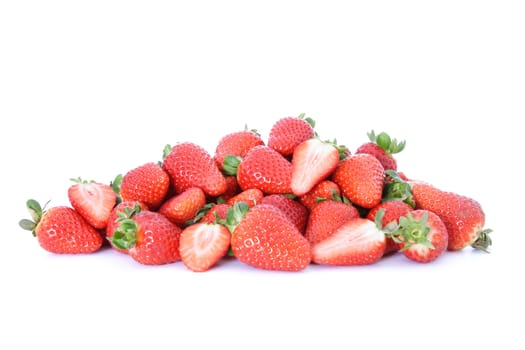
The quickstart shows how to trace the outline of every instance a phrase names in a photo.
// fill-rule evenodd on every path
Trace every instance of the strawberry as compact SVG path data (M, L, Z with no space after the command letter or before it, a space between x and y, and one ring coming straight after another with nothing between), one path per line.
M94 228L74 209L69 207L61 206L50 208L46 210L36 201L31 199L27 201L27 207L33 220L22 219L19 224L24 229L31 231L36 236L40 246L48 252L60 254L70 254L91 253L100 249L103 243L103 236Z
M218 217L218 220L225 220L227 216L228 211L231 206L227 204L223 203L222 204L218 204L214 205L205 213L200 221L200 222L205 223L214 223Z
M241 202L245 202L249 207L253 207L254 206L262 200L264 196L264 194L261 190L254 188L250 189L248 189L244 191L229 199L227 202L228 205L232 206L236 203Z
M260 189L266 194L274 194L291 193L291 183L292 167L291 163L280 154L267 146L261 145L253 148L249 151L243 159L228 156L225 161L231 167L232 171L229 175L236 174L239 185L242 190L254 188Z
M447 248L448 236L447 230L442 220L435 213L425 210L415 210L410 212L405 216L400 217L398 226L392 235L394 240L401 245L400 251L407 257L412 260L418 262L425 263L433 261L443 254Z
M238 194L242 191L238 184L237 177L235 176L225 176L225 178L227 185L225 192L220 195L220 197L223 201L227 201Z
M414 209L411 206L400 200L394 200L382 203L376 206L369 211L367 215L367 219L374 221L378 212L383 209L383 214L381 223L381 227L391 226L395 227L399 223L399 218L406 215ZM385 254L397 251L401 248L401 244L395 242L392 238L387 236Z
M221 138L215 150L214 159L218 167L222 170L224 162L224 158L229 155L236 156L243 158L250 149L256 146L265 144L264 142L256 132L256 130L249 130L245 130L231 133Z
M399 144L396 138L392 139L387 133L383 132L376 136L374 130L367 134L371 142L366 143L362 145L357 149L356 154L368 154L372 155L378 159L386 170L397 170L397 163L392 155L401 152L405 147L406 143L403 139Z
M313 188L307 193L299 198L300 203L302 204L310 211L320 202L326 200L337 200L337 198L340 198L341 194L339 186L332 181L328 180L323 180Z
M227 252L230 245L231 235L227 228L221 224L215 223L210 224L206 223L196 223L185 228L180 235L180 241L179 250L181 258L185 266L189 269L196 272L202 272L208 270L220 260Z
M339 152L335 145L331 143L322 141L318 138L313 138L299 144L295 149L293 153L292 164L291 188L294 195L301 196L310 191L313 187L326 178L334 171L338 164L339 160Z
M181 193L190 188L195 187L200 187L208 196L218 196L225 192L227 188L226 180L220 171L215 162L208 152L201 147L191 142L187 142L174 145L164 159L162 167L169 175L175 189L176 193Z
M259 204L249 210L249 211L233 230L231 244L234 255L242 262L251 266L258 268L270 270L297 271L305 269L309 264L311 259L310 244L280 210L273 205Z
M273 195L269 195L263 198L260 202L262 204L267 204L272 205L276 207L281 210L294 226L302 233L304 232L308 218L308 210L300 203L284 195L278 194Z
M123 250L118 248L112 244L111 240L114 234L115 230L119 227L120 223L118 219L123 215L131 216L141 211L149 210L147 206L141 202L135 201L124 201L115 206L112 211L110 215L106 229L106 237L110 243L111 246L116 250L127 254L127 250ZM134 214L131 214L131 210L135 210Z
M354 218L342 225L330 236L326 239L313 245L312 250L312 261L319 264L332 265L363 265L375 263L380 260L384 252L386 243L385 239L385 235L372 221L362 218Z
M69 187L68 192L69 200L71 204L86 221L96 229L104 229L106 226L112 210L116 203L117 196L111 186L104 184L84 181L79 178L71 180L77 183Z
M181 193L165 201L159 209L158 212L168 218L170 221L179 226L183 226L185 222L194 218L201 207L202 208L206 203L206 198L204 193L199 187L194 187L188 189Z
M375 157L368 154L356 154L344 159L340 162L331 179L341 188L341 192L353 203L364 208L372 208L381 202L385 175L383 167L379 161Z
M492 244L489 234L492 230L483 228L485 224L485 215L480 204L471 198L454 193L441 190L429 184L418 181L409 181L416 206L417 209L422 209L430 211L438 215L443 222L448 232L448 250L460 250L470 245L477 249L488 251L488 247Z
M127 250L130 256L136 261L142 264L149 265L158 265L172 263L181 260L179 250L179 242L181 229L170 221L160 213L148 211L142 211L134 215L128 217L124 216L120 218L120 225L109 241L118 248L123 250Z
M319 203L312 209L308 218L305 234L305 236L311 244L315 244L324 240L331 236L340 226L354 218L359 218L359 213L355 207L347 203L339 202L331 200L327 200Z
M122 178L120 186L120 195L123 201L138 201L143 203L150 209L155 210L159 208L159 207L166 197L170 186L170 181L168 173L163 170L157 163L150 162L133 169L126 173Z
M288 156L292 155L296 146L305 141L315 136L314 128L315 122L309 118L304 119L304 114L302 114L298 117L286 117L278 120L271 128L268 140L268 146L284 156Z

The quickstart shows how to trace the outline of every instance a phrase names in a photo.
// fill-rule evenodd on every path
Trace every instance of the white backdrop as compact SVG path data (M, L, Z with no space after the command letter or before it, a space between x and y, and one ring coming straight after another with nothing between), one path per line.
M196 1L189 3L163 1L7 1L0 3L0 99L2 170L2 230L0 319L3 325L0 348L105 348L135 345L150 348L345 348L391 347L409 349L479 346L524 348L520 333L524 310L520 249L523 239L520 210L524 192L521 184L522 142L517 120L525 116L524 11L519 1L381 1L357 2L268 1L255 4L244 1ZM192 140L212 152L221 136L248 126L259 130L266 141L271 125L281 117L303 113L317 120L316 130L324 138L335 138L355 151L372 128L408 141L405 151L397 157L400 170L410 176L477 199L486 211L488 227L494 228L492 253L488 255L469 250L447 254L431 265L414 264L398 255L366 267L327 268L315 265L298 274L258 271L231 260L204 274L190 273L181 263L148 268L110 250L87 256L54 256L42 250L32 236L17 227L18 219L26 217L25 202L29 197L56 205L67 204L69 178L81 176L103 182L146 162L161 160L163 145Z

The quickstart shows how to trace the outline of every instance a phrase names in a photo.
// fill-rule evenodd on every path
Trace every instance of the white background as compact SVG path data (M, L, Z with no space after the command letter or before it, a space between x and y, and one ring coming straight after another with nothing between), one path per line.
M430 349L486 347L512 349L523 348L523 247L522 200L523 129L516 123L524 117L525 77L525 13L519 1L371 1L355 2L267 1L255 4L246 1L180 2L100 1L5 1L0 4L0 28L1 206L2 230L0 308L0 348L121 348L134 345L150 349L163 348L378 348ZM324 138L335 138L355 151L372 128L408 141L406 150L397 157L400 169L408 175L477 199L486 211L487 226L493 229L494 248L489 255L468 250L447 254L429 266L409 262L402 256L389 257L372 266L336 268L313 266L299 274L259 271L229 260L206 273L191 273L181 263L148 268L110 250L87 256L54 256L41 249L31 234L17 227L18 220L26 216L25 202L29 197L55 205L67 204L69 178L78 176L103 182L146 162L160 160L164 144L191 140L212 152L221 136L244 127L257 128L265 140L273 123L279 118L304 113L317 120L317 132Z

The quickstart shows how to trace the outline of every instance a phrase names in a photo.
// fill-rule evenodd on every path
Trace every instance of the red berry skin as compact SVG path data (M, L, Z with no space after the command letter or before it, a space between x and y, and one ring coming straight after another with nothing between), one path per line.
M291 184L292 166L290 162L281 155L272 149L266 146L256 146L249 151L239 165L237 175L238 183L242 190L254 188L260 189L266 194L282 194L291 193Z
M448 242L448 232L442 220L435 214L429 211L423 210L415 210L411 212L413 219L420 220L426 212L428 216L427 225L431 228L427 235L427 239L431 242L434 248L433 249L420 244L411 245L408 249L403 251L404 255L411 260L422 263L432 262L442 255L447 248ZM401 250L404 246L404 243L401 243Z
M372 208L380 203L382 198L382 194L385 178L384 168L381 164L375 157L368 154L356 154L344 159L340 162L331 179L341 188L341 192L353 203L364 208Z
M308 211L303 205L298 202L291 199L283 195L276 194L274 195L269 195L263 198L260 202L262 204L267 204L272 205L276 207L282 211L285 215L294 225L299 231L299 232L304 233L306 225L308 218Z
M321 242L329 237L341 226L352 219L359 217L359 213L356 208L351 205L345 203L328 200L319 203L311 210L306 227L305 236L312 245Z
M129 249L128 253L133 259L142 264L149 265L159 265L171 263L181 260L179 249L179 244L181 229L161 214L149 211L142 211L134 216L133 219L137 224L138 228L135 246Z
M217 204L212 207L203 217L200 222L204 223L208 223L211 224L216 222L216 214L220 220L225 220L227 216L228 210L229 210L231 206L227 204L223 203L224 204Z
M367 215L367 219L374 221L379 210L384 209L384 212L381 224L383 228L393 221L397 225L401 216L405 216L414 209L411 206L402 201L398 200L393 200L395 201L391 201L379 204L370 210ZM388 237L386 239L386 245L385 254L397 251L401 248L401 244L395 242L392 238Z
M334 200L340 198L341 194L339 186L332 181L328 180L323 180L310 191L304 195L299 198L300 202L310 211L319 203L326 200Z
M194 218L199 209L201 209L206 203L206 198L204 192L198 186L193 188L190 188L179 194L165 201L159 209L158 212L168 218L172 222L178 226L182 226L185 222Z
M123 176L120 188L120 194L123 201L138 201L143 203L150 209L155 210L159 208L161 204L165 199L169 190L170 184L169 175L156 163L150 162L129 171Z
M268 140L268 146L284 156L289 156L293 154L296 146L305 141L314 137L314 131L311 125L306 120L296 117L286 117L277 121L271 128Z
M173 146L170 152L164 160L162 167L169 175L175 189L176 193L181 193L190 188L195 187L199 187L208 195L213 197L218 196L225 192L227 188L226 180L213 159L206 150L190 141Z
M240 131L231 133L221 138L215 150L214 159L221 171L224 163L224 158L229 155L236 156L243 158L250 149L259 145L264 145L264 142L259 135L254 132L247 130Z
M471 198L454 193L441 190L429 184L418 181L410 181L413 197L416 204L416 209L422 209L430 211L438 215L443 222L448 232L448 250L454 251L462 249L472 244L479 238L485 224L485 215L480 204Z
M63 206L49 208L43 215L35 230L35 234L40 245L44 249L49 252L59 254L73 254L92 253L100 249L103 243L103 238L101 234L87 222L77 211L72 208Z
M255 188L249 189L242 191L242 192L231 198L227 201L228 206L233 206L235 203L244 202L250 207L252 207L259 203L260 203L264 196L264 194L261 190Z
M379 160L385 170L392 170L397 171L397 161L382 148L374 142L369 142L362 145L356 150L356 154L369 154L373 156Z
M115 231L118 227L120 223L117 221L119 217L118 213L123 211L126 208L133 209L136 205L140 205L141 211L149 210L147 206L144 203L136 201L124 201L115 206L110 215L106 229L106 237L110 243L111 247L120 252L127 254L127 250L117 248L110 240L113 236Z
M250 210L234 230L232 234L231 246L235 255L241 262L254 267L268 270L299 271L304 269L309 265L311 258L310 244L297 229L279 209L271 205L260 204L250 209Z

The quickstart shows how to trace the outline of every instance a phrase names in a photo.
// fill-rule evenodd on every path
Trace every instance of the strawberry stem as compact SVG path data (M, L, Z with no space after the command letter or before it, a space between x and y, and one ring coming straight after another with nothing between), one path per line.
M116 247L123 250L127 250L135 246L137 239L137 233L139 229L137 224L132 218L142 210L140 206L137 202L133 208L126 207L121 211L117 213L118 217L117 221L119 224L112 237L106 238Z
M486 253L490 253L491 252L487 249L492 245L492 240L490 236L488 235L493 231L490 229L487 229L480 231L478 237L471 245L472 247L476 249L481 250Z
M225 174L229 176L236 176L237 174L238 167L243 159L240 157L231 155L227 155L224 159L224 161L222 169Z
M371 142L375 143L385 151L389 155L395 154L401 152L405 148L406 144L405 140L398 142L395 138L391 138L386 132L382 132L376 136L374 130L370 130L372 131L367 134Z
M382 202L386 202L396 200L400 200L415 208L415 202L414 202L410 184L399 177L399 176L395 171L391 170L386 170L387 178L388 181L385 184L383 189Z
M27 219L23 219L19 221L19 225L22 229L27 230L32 232L33 236L37 236L35 231L45 211L45 209L49 201L42 207L35 199L30 199L26 202L26 206L31 216L31 220Z
M434 249L433 244L428 239L428 235L431 229L427 222L428 222L428 213L424 213L420 220L414 218L410 212L405 216L400 217L399 224L396 229L389 233L387 233L387 236L392 238L396 243L403 243L403 248L400 249L400 253L409 249L412 245L420 244L429 248Z

